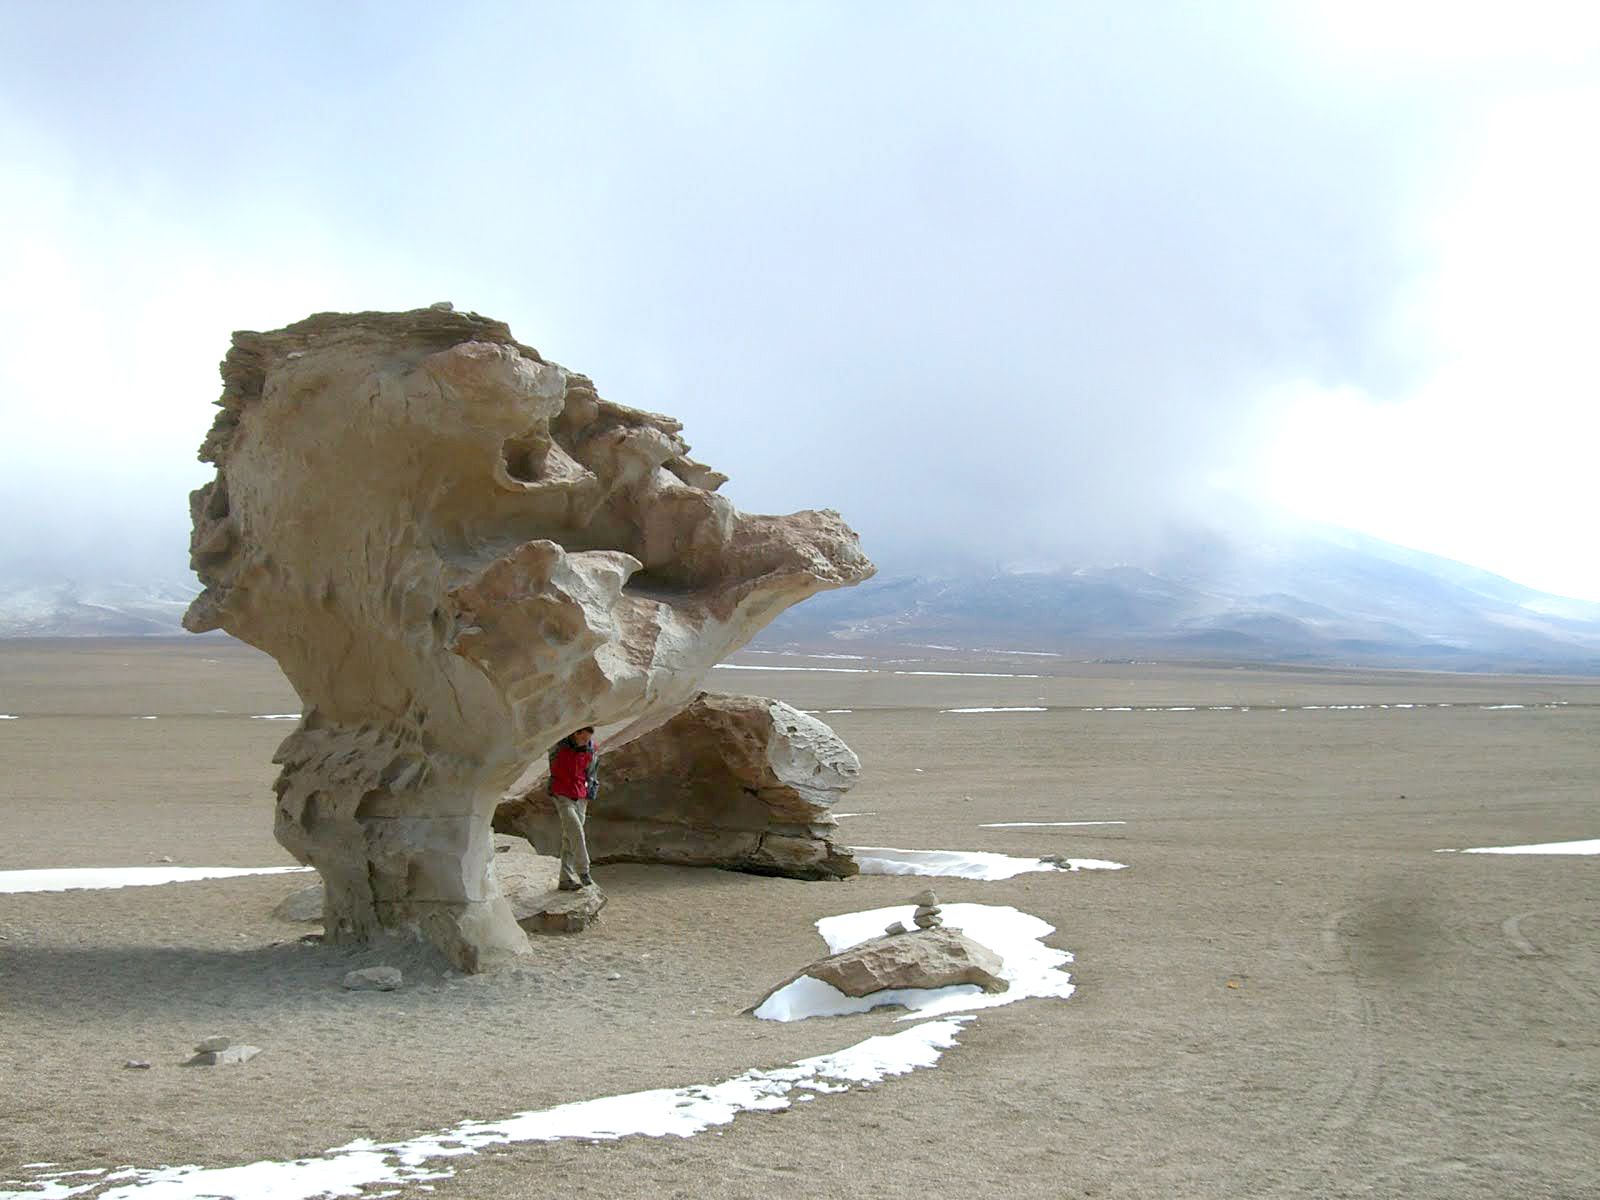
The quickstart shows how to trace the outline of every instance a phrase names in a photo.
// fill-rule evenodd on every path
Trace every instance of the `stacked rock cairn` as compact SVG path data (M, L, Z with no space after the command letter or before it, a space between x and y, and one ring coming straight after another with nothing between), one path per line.
M941 927L943 923L937 895L932 889L926 889L910 899L910 903L916 906L913 915L913 923L918 930L928 930ZM885 932L889 935L905 934L911 931L904 923L898 921L888 926Z

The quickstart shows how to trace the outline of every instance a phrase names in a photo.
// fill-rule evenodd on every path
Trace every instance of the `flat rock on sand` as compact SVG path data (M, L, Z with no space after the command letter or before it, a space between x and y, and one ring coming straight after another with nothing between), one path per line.
M321 881L291 893L273 909L274 915L283 920L296 923L321 923L323 919L325 890Z
M593 885L576 890L564 891L553 889L541 892L518 892L507 897L517 922L525 931L533 933L579 933L596 922L606 902L605 895Z
M350 971L344 976L343 987L348 990L357 991L392 991L401 987L403 982L403 974L399 969L388 966L375 966Z
M1003 964L997 955L958 931L941 927L906 934L882 935L812 964L774 991L808 975L851 997L862 997L879 991L915 988L932 989L972 983L991 993L1005 991L1008 985L998 976Z

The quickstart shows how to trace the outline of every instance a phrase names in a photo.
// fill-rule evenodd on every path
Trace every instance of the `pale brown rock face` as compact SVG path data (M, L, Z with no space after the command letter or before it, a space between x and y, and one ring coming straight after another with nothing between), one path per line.
M1003 992L1009 986L1001 975L1003 964L997 955L957 930L938 927L910 932L886 933L809 965L768 994L767 998L805 975L832 986L846 996L859 998L886 990L931 989L970 983L989 993Z
M360 940L385 932L428 937L465 970L526 950L526 940L492 878L490 818L500 797L572 728L595 724L606 744L621 745L667 720L693 698L705 673L787 607L821 590L858 583L874 569L835 512L748 516L714 493L724 477L690 460L676 420L603 401L589 380L542 359L498 322L438 307L403 313L321 314L273 333L239 332L223 365L222 409L200 452L218 477L191 496L193 565L205 586L184 619L192 632L221 628L275 656L304 702L302 723L280 746L276 832L281 843L324 876L329 940Z
M626 861L716 867L808 879L843 878L859 871L848 850L832 841L838 826L830 810L859 777L860 760L826 724L781 702L765 698L701 693L692 703L660 727L615 750L602 744L598 796L588 808L587 843L594 863ZM557 816L541 781L501 806L494 820L499 832L525 836L545 854L557 853L561 838Z

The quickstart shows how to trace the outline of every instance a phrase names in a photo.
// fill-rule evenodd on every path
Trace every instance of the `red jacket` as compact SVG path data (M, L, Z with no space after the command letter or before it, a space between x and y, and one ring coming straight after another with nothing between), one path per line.
M592 739L587 747L580 747L569 737L563 739L549 754L549 791L551 795L575 799L595 800L598 790L597 774L598 750Z

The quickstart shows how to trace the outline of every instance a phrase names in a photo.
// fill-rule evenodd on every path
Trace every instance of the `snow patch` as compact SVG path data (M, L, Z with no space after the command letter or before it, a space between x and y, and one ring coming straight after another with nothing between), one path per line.
M1027 822L980 823L979 828L1041 828L1054 827L1123 825L1128 822L1122 820L1085 820L1081 821Z
M939 671L921 671L897 670L890 673L895 675L910 676L928 676L966 678L1005 678L1036 679L1044 677L1038 674L1030 674L987 672Z
M441 1161L473 1155L493 1146L576 1139L609 1141L631 1136L687 1138L712 1127L729 1124L741 1112L780 1111L815 1093L836 1093L935 1066L969 1017L957 1015L923 1022L895 1034L872 1037L841 1050L769 1070L752 1070L718 1083L627 1093L521 1113L496 1121L471 1121L404 1141L384 1143L361 1139L307 1158L214 1168L194 1167L122 1168L89 1185L63 1186L64 1175L0 1182L0 1187L24 1187L23 1191L0 1190L0 1200L36 1200L81 1195L113 1181L120 1186L96 1192L97 1200L319 1200L324 1197L357 1195L363 1187L447 1179L453 1172Z
M1068 998L1075 988L1063 967L1072 961L1072 954L1044 946L1041 940L1055 930L1048 923L1011 907L960 903L940 906L945 926L959 930L1001 958L1000 976L1009 986L1003 993L986 993L975 985L885 990L856 999L811 976L803 976L768 997L754 1013L758 1018L787 1022L818 1016L846 1015L897 1004L911 1010L901 1021L1000 1006L1035 997ZM915 907L904 905L822 918L816 925L833 955L882 934L895 920L911 926Z
M969 851L915 850L887 847L851 847L862 875L906 875L950 877L989 881L1006 880L1023 873L1062 870L1124 869L1125 864L1093 859L1068 859L1065 868L1034 858L1023 858L997 853Z
M311 872L312 867L286 866L252 868L159 866L149 867L33 869L0 871L0 894L122 888L231 877Z
M1495 847L1486 847L1462 849L1443 849L1436 852L1447 853L1516 855L1578 855L1585 856L1600 855L1600 839Z
M876 673L869 669L860 668L797 666L719 663L712 669L756 671L787 672L852 673Z
M283 714L270 714L252 715L250 719L261 720L300 720L300 714L296 713L287 713Z
M1043 712L1048 711L1046 707L1026 706L1013 706L1009 707L974 707L939 710L943 714L971 714L1017 712Z

